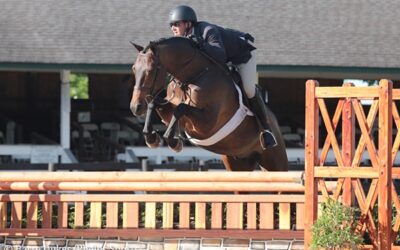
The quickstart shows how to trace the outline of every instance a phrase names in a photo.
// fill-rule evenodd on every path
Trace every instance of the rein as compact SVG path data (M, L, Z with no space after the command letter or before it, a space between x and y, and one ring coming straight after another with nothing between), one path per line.
M206 68L197 74L187 80L185 80L181 81L177 79L171 74L172 78L172 81L177 84L180 88L191 101L191 98L190 89L188 86L190 83L195 81L199 79L210 70L209 69L207 66ZM192 57L188 60L188 63L180 70L183 71L191 64L191 63L197 55L199 52L199 50L195 50L195 52ZM168 99L170 100L174 97L172 95L172 97Z
M190 94L187 93L189 83L190 83L200 78L210 70L207 66L206 68L199 73L185 81L180 81L174 77L171 73L167 72L168 75L171 76L170 80L168 83L173 81L176 84L174 88L178 85L184 93L188 94L190 99ZM160 62L158 51L156 50L155 56L156 60L156 71L153 77L152 81L153 83L157 80L158 71L162 66ZM153 103L163 91L164 89L162 88L155 93L157 94L149 94L145 97L150 97L150 101L147 102L149 103ZM192 57L188 60L188 62L180 71L184 71L191 63L194 59L198 53L198 50L195 50L195 52ZM153 93L156 84L152 84L152 88L142 88L138 87L137 89L144 90L148 90L148 93ZM164 101L166 102L157 103L158 105L162 105L166 104L171 100L174 98L174 93L169 99Z
M154 92L156 85L155 83L157 79L158 73L162 66L160 62L158 50L154 48L155 54L154 53L156 68L152 81L152 87L145 87L135 86L135 89L146 91L148 91L149 94L146 95L146 103L153 103L160 95L164 89L163 87L154 94L151 94ZM171 76L170 80L168 83L173 81L176 84L175 89L177 84L187 97L188 96L191 100L191 94L190 94L188 85L204 76L209 70L209 67L205 67L203 70L186 80L181 81L175 78L171 73L167 72L168 75ZM205 56L218 67L224 71L224 73L229 74L229 72L225 69L217 62L212 58L205 53L198 49L195 49L195 53L193 53L193 56L189 59L187 64L180 70L183 71L194 61L199 52L200 53ZM160 105L168 104L167 103L174 98L174 94L164 102L156 103ZM151 46L157 44L157 42L149 45L145 50Z

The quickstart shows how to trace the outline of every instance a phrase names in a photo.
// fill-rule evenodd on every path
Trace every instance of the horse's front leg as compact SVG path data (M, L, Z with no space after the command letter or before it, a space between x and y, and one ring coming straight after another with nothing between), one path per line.
M159 134L155 131L154 130L151 123L151 117L154 110L154 103L152 102L151 101L148 105L146 115L145 122L143 130L143 134L145 139L145 141L148 147L153 148L159 147L161 139L160 138Z
M177 133L178 124L179 120L182 116L187 115L194 112L198 112L200 110L199 109L188 105L183 103L180 103L174 110L169 124L163 136L165 139L169 147L173 150L177 152L181 151L183 146L183 143L181 138L175 136Z

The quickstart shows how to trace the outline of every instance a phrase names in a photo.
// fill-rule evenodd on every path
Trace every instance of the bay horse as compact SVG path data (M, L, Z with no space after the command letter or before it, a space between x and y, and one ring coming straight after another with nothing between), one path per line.
M160 143L160 136L153 130L150 120L154 108L168 128L163 136L170 148L178 152L182 149L182 141L180 132L183 130L192 143L205 149L221 155L222 160L227 170L236 171L253 171L257 165L269 171L288 171L288 161L284 141L274 114L268 109L268 119L271 129L277 140L277 146L264 150L262 149L259 138L261 127L249 109L243 105L241 93L233 82L232 77L224 67L218 64L194 45L187 37L170 37L150 42L146 48L131 42L139 52L132 69L134 80L134 87L130 104L130 109L135 116L146 116L143 132L146 143L149 147L157 147ZM169 75L173 78L167 80Z

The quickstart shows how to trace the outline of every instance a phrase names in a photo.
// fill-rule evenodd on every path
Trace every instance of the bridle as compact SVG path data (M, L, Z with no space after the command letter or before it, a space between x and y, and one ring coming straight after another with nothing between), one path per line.
M159 96L163 93L164 89L162 87L156 91L155 95L153 92L155 91L157 78L160 70L163 67L160 62L158 51L157 49L153 49L154 54L153 55L154 59L155 71L152 77L150 87L146 86L134 86L134 90L142 91L146 91L147 93L145 97L146 104L154 103L155 100L160 100ZM185 93L189 89L188 84L198 79L210 70L207 66L206 68L194 76L186 80L182 81L176 79L173 75L168 72L166 72L170 77L171 81L175 83L174 87L179 86ZM196 50L192 57L188 61L188 63L180 70L183 71L187 68L197 55L200 51ZM170 98L161 103L156 103L159 105L165 104L174 98L174 93ZM190 94L188 94L190 99Z
M134 90L136 90L142 92L142 91L147 93L145 97L146 102L148 103L152 102L162 93L164 89L162 88L160 88L154 95L153 92L155 91L157 78L159 73L159 71L161 68L162 67L159 60L159 58L157 52L154 56L154 60L155 67L152 69L155 69L153 74L152 72L152 75L151 82L145 86L138 85L138 86L134 85ZM148 87L149 84L152 87Z

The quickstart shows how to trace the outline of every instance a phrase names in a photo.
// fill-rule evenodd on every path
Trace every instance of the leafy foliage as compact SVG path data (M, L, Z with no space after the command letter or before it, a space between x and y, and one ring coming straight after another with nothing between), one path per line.
M88 91L88 81L89 83L88 76L85 74L77 74L71 73L70 76L70 96L74 99L87 99L89 98Z
M355 218L356 209L345 206L339 202L330 199L321 204L322 213L312 228L313 238L312 236L311 248L314 249L324 248L329 249L341 249L352 246L362 244L363 240L362 237L355 232L356 225Z

